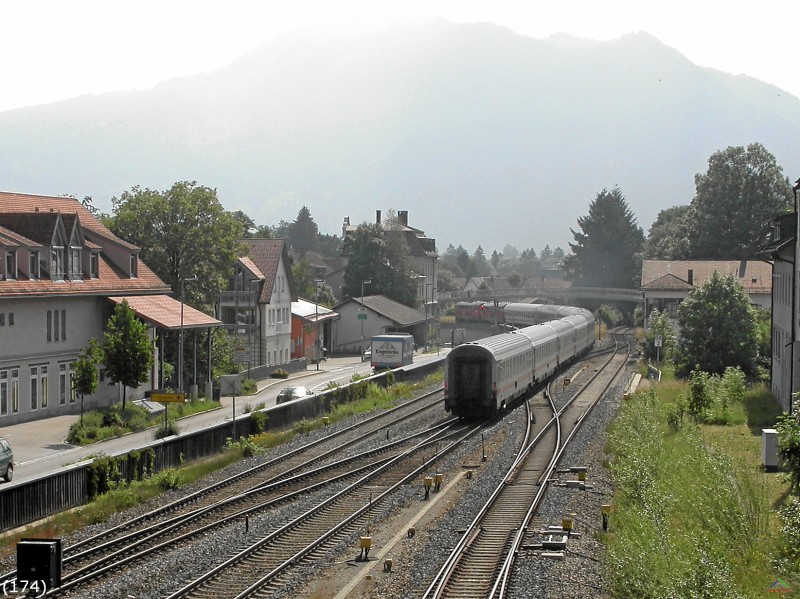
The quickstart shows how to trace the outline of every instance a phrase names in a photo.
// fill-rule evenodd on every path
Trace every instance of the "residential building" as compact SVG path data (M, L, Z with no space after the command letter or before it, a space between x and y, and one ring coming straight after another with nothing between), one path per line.
M772 222L770 235L767 244L760 250L759 257L772 264L772 284L773 288L771 310L772 315L771 334L771 392L780 402L784 411L788 412L792 411L792 397L800 388L800 368L795 366L800 356L800 348L797 341L797 274L797 212L777 216Z
M295 359L306 358L309 363L316 362L325 357L328 349L328 340L331 339L332 323L339 315L331 309L301 298L291 303L292 319L292 350L291 357Z
M237 260L234 271L229 278L228 289L219 295L218 318L229 333L235 337L239 350L235 354L239 360L253 366L270 366L288 363L291 359L292 347L292 301L296 298L287 247L284 239L241 239L248 252Z
M339 314L339 319L334 321L332 343L334 351L344 353L362 353L372 336L390 333L408 333L413 335L417 346L428 343L428 327L430 316L421 311L408 307L382 295L373 295L362 297L355 297L334 307L335 312Z
M642 266L641 289L644 296L644 313L646 325L648 316L655 309L667 313L672 320L677 320L677 308L693 289L703 286L715 271L725 275L731 274L744 289L753 305L766 309L770 308L772 300L772 274L770 265L761 261L678 261L644 260Z
M79 411L82 407L72 390L71 377L74 362L92 338L102 341L104 325L116 304L124 300L137 306L136 313L148 325L150 337L156 342L159 329L178 330L177 301L167 296L172 290L138 258L141 249L117 237L75 198L0 192L0 381L0 426ZM84 398L84 408L105 405L122 397L122 389L109 384L101 367L98 392ZM215 326L215 320L187 307L180 322L186 328ZM161 381L158 367L160 355L157 351L149 383L128 392L129 399L142 398L145 390L158 387Z
M391 221L382 221L381 211L377 209L375 223L387 229L396 229L403 235L409 250L412 262L412 267L418 276L418 302L424 313L434 320L438 315L437 253L435 239L427 237L424 232L408 225L408 211L397 211L396 218ZM343 225L343 233L342 255L347 261L349 257L349 240L355 233L357 226L350 224L350 217L345 217Z

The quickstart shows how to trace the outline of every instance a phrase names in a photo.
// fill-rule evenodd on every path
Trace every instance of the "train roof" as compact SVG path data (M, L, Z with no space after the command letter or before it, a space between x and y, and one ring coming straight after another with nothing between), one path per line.
M531 345L529 341L515 333L501 333L478 341L466 343L453 348L447 358L456 357L463 353L467 354L477 351L482 351L487 352L497 359L501 359L508 354L516 354L520 348L525 348Z

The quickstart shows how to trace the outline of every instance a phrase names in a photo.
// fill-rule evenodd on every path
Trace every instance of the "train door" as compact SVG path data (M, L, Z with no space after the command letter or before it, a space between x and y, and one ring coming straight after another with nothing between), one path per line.
M481 405L485 399L491 396L490 390L487 393L487 386L489 366L485 360L475 359L459 359L454 365L454 376L451 380L455 383L455 387L450 392L453 398L457 399L461 405Z

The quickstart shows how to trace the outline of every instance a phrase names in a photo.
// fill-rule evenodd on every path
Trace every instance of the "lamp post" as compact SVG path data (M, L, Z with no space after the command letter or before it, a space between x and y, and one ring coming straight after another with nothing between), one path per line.
M361 332L360 357L363 361L364 351L364 321L366 318L366 310L363 303L364 293L364 288L365 284L370 284L372 280L362 280L361 285L361 306L360 311L364 311L363 315L359 314L359 319L361 323Z
M189 277L180 277L180 303L181 301L180 318L179 347L178 366L178 382L179 390L182 394L184 390L183 377L183 363L184 341L184 303L185 296L184 283L187 281L196 281L198 276L193 276Z
M320 367L319 365L320 361L320 335L319 312L319 284L325 281L321 279L315 279L315 311L316 333L315 345L316 365L316 370L319 371Z

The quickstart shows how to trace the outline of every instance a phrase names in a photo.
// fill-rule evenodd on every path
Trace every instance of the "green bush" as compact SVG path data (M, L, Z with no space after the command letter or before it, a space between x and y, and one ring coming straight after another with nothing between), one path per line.
M287 371L283 369L277 369L270 374L271 378L287 379L289 375L288 371Z
M180 428L174 420L172 420L166 423L163 423L157 427L153 434L155 439L160 439L179 434L180 432Z
M182 478L179 469L173 468L168 468L154 475L153 479L160 488L164 490L168 490L178 488L182 483Z
M250 418L252 432L258 434L266 431L268 421L268 417L266 412L260 411L255 411L251 413Z

